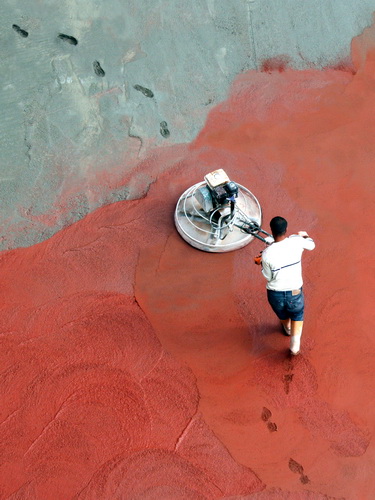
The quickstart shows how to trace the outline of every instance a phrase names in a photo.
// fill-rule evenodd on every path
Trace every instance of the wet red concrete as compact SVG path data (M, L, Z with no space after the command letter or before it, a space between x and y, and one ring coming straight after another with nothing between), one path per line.
M375 379L373 323L374 292L371 221L373 217L375 106L375 32L370 30L352 44L355 72L334 70L300 72L287 69L241 75L233 86L228 100L211 112L205 128L190 148L171 148L143 163L133 181L138 187L152 185L143 199L105 206L40 245L1 254L0 265L2 298L0 351L3 400L1 407L1 498L195 499L200 498L303 499L344 498L350 500L374 498L373 464L375 459L373 390ZM307 311L301 356L291 359L287 355L288 344L266 302L264 281L251 259L262 246L257 242L231 254L212 255L195 250L180 239L173 226L173 210L179 194L215 167L223 167L233 179L250 188L260 200L266 220L279 213L289 219L291 231L307 229L317 242L317 249L304 257Z

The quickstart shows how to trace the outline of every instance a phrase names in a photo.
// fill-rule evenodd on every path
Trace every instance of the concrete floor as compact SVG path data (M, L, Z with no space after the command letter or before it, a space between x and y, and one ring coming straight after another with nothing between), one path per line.
M375 496L374 384L374 282L371 278L374 175L375 25L351 41L371 20L371 2L361 2L361 16L346 2L323 3L309 16L312 3L283 2L283 11L276 10L276 3L239 2L207 2L191 7L175 3L159 13L161 2L128 3L126 15L116 2L110 12L93 2L28 5L19 10L7 3L8 21L1 33L7 82L3 84L2 157L3 248L20 247L0 254L0 429L0 498L8 500L112 499L167 500L372 500ZM316 241L316 249L303 257L306 315L300 356L290 358L288 342L266 301L265 282L253 260L263 245L257 241L232 253L210 254L193 249L180 238L173 224L174 207L181 193L218 165L234 180L252 190L262 205L265 223L277 213L288 218L290 233L306 229Z

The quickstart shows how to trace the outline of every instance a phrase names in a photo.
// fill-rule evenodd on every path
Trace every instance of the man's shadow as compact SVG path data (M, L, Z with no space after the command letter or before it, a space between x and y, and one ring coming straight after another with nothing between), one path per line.
M250 333L252 341L252 354L256 357L269 355L273 357L276 356L279 361L283 361L291 356L289 348L289 336L285 335L281 324L276 322L265 322L251 325L250 329Z

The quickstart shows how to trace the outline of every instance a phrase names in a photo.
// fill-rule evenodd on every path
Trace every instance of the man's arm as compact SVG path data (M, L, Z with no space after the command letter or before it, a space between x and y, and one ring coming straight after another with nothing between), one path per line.
M299 231L298 234L300 236L303 238L303 248L309 250L313 250L315 247L315 243L311 237L310 237L306 231Z
M270 267L268 263L262 259L262 273L265 278L269 281L272 279L272 272Z

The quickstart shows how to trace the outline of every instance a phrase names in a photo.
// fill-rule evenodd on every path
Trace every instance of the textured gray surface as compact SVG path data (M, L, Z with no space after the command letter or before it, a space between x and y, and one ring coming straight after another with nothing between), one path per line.
M121 173L131 169L155 147L191 141L201 129L210 108L225 98L231 83L238 74L249 69L259 69L265 59L284 55L295 68L325 67L349 56L351 39L372 22L375 0L363 0L359 3L347 0L205 0L144 0L132 1L112 0L104 3L94 0L29 1L3 0L0 28L1 73L0 170L0 214L2 227L1 248L28 245L44 239L66 224L81 217L101 204L127 197L127 188L113 188ZM58 37L60 32L78 39L76 46ZM28 36L13 27L14 23L27 32Z

